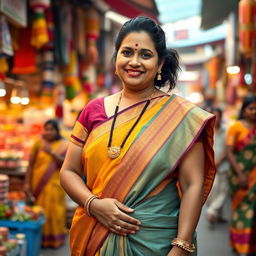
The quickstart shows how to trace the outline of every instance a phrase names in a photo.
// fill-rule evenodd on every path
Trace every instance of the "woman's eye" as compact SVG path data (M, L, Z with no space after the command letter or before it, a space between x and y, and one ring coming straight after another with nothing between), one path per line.
M123 53L122 54L127 57L130 56L131 56L132 52L131 54L131 51L125 50L121 52Z
M142 58L147 59L149 59L151 56L151 54L147 53L143 53L141 54Z

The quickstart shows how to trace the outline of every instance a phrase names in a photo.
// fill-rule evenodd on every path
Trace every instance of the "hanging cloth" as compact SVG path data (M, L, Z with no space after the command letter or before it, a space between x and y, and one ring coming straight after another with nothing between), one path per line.
M13 56L13 50L11 41L11 37L7 21L6 20L5 16L4 16L0 14L0 57L4 57Z
M31 33L31 28L23 28L25 29L21 29L20 34L19 41L19 47L17 51L15 51L14 58L14 63L12 71L12 73L17 74L28 74L35 73L37 69L36 66L36 51L34 47L30 45Z
M49 8L50 4L50 0L30 0L30 6L34 12L34 14L32 24L32 30L31 45L39 49L46 44L49 40L47 25L44 13L47 8Z

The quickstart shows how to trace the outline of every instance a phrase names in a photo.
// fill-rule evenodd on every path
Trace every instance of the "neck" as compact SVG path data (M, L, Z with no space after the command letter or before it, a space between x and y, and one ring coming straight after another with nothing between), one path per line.
M155 88L153 86L142 90L136 90L138 91L128 89L126 88L123 89L122 98L124 98L128 100L136 101L140 101L148 99L152 94L154 92Z
M218 124L216 126L215 124L214 130L217 131L222 127L220 126L222 125Z
M244 120L248 125L253 127L254 126L256 125L256 120L244 119Z

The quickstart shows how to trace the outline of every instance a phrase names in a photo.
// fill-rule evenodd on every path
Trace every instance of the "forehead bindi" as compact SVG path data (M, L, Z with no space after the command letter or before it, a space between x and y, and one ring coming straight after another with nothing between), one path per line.
M139 50L140 49L148 49L152 51L156 50L155 49L155 47L154 43L151 38L146 32L142 31L138 32L132 32L127 35L126 36L123 40L121 46L127 46L131 48Z

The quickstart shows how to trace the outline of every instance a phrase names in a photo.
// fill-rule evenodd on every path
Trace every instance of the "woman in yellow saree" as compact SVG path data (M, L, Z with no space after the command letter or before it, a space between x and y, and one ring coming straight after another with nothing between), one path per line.
M61 170L61 184L67 192L79 205L74 216L70 233L71 256L119 255L128 256L174 256L197 255L195 230L202 206L211 188L215 172L212 146L213 142L213 116L179 96L166 94L154 86L162 87L167 81L172 89L175 85L178 67L178 58L176 52L167 50L163 30L152 20L145 17L137 17L127 22L120 31L116 43L116 71L123 84L123 90L116 94L91 101L84 109L75 125L64 163ZM86 177L86 185L81 178L83 173Z
M249 96L244 99L239 119L229 128L227 135L228 156L232 167L230 174L230 185L232 201L232 216L230 230L230 235L231 247L240 255L256 255L256 98L252 96Z
M43 226L42 243L42 247L58 248L65 242L66 232L66 209L65 204L66 198L64 190L61 188L59 180L59 172L61 165L63 162L67 147L68 142L60 136L58 124L55 120L48 120L44 125L43 138L38 140L31 149L30 162L26 173L25 190L28 196L32 195L35 199L35 204L40 206L43 208L46 220Z

